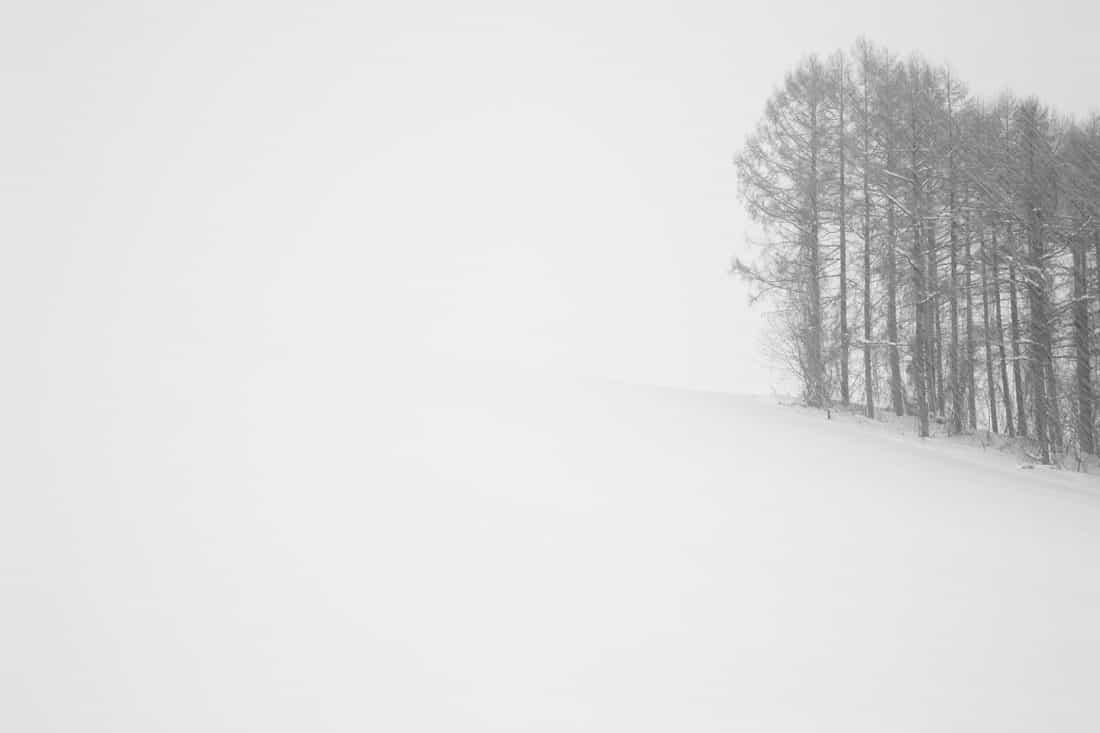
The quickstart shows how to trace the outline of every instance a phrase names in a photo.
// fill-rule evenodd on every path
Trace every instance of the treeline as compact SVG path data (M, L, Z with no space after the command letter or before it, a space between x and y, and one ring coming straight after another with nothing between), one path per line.
M898 415L914 415L922 437L936 419L954 434L983 428L1032 441L1038 459L1047 464L1066 452L1097 452L1095 394L1100 294L1100 116L1084 121L1061 117L1038 100L1005 94L994 100L975 99L952 73L915 56L902 60L887 50L860 40L850 52L803 59L768 99L763 117L735 159L743 204L764 233L759 257L751 263L735 262L735 270L758 286L753 294L772 302L777 351L802 385L804 400L811 405L862 403L870 417L880 402Z

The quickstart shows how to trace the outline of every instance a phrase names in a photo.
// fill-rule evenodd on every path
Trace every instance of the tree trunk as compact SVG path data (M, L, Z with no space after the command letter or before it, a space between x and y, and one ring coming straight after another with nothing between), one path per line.
M962 381L959 374L959 327L957 269L958 229L955 190L949 190L949 212L950 216L949 235L949 268L948 287L950 330L950 339L948 353L948 382L951 399L950 429L952 434L962 433L963 411Z
M845 89L844 84L845 70L842 58L839 65L839 128L838 135L839 175L839 261L840 272L839 293L840 325L840 391L841 403L846 406L850 404L849 385L849 340L847 314L847 304L846 201L847 196L845 162Z
M963 406L962 383L959 373L959 324L957 270L959 217L956 186L955 163L955 137L951 81L949 75L946 80L947 91L948 131L948 169L949 259L948 293L949 301L950 339L948 354L948 380L951 397L950 431L954 434L962 433Z
M1004 320L1001 316L1001 299L1000 268L998 264L997 239L997 226L995 222L990 231L992 239L992 255L990 259L993 269L993 317L997 319L997 350L1001 358L1001 399L1004 404L1004 428L1011 438L1016 436L1016 427L1012 420L1012 394L1009 390L1009 361L1004 352Z
M895 415L900 417L905 414L905 406L898 340L897 303L898 284L897 271L897 233L895 215L895 204L887 201L886 208L887 232L886 250L887 308L886 336L888 343L888 357L890 376L891 402ZM893 170L892 150L887 153L887 168ZM887 191L892 199L894 191L892 180L887 180Z
M870 144L869 140L870 130L868 70L865 46L864 50L863 85L863 151L864 163L862 180L863 186L863 311L864 320L863 337L863 352L865 395L865 414L870 418L874 418L874 381L872 371L871 339L872 333L871 248L871 205L869 181L870 169Z
M965 300L965 333L964 374L966 381L967 406L970 430L977 430L975 362L974 355L975 349L973 327L973 297L971 283L973 265L971 249L971 233L968 225L964 243L964 267L963 288Z
M919 437L929 437L929 396L927 390L927 336L928 319L926 313L928 307L926 285L925 249L921 218L921 183L919 173L919 142L915 99L910 99L910 118L911 136L910 159L912 192L911 211L912 237L912 283L915 314L914 320L915 328L913 354L914 385L916 389L918 426Z
M1015 389L1017 417L1017 432L1022 437L1028 437L1025 400L1020 362L1021 358L1020 333L1016 269L1014 259L1009 259L1009 283L1012 349L1013 355L1013 374Z
M1008 368L1004 338L1004 330L999 279L998 248L996 232L996 223L991 228L991 240L992 250L991 257L994 310L996 325L996 333L1000 365L1000 371L1006 430L1010 437L1015 437L1016 429L1013 419L1012 401L1008 377Z
M823 355L823 327L820 282L819 206L818 199L818 164L817 105L815 100L810 103L810 123L811 127L810 152L810 177L807 194L810 213L810 222L808 244L808 285L810 320L809 348L810 392L810 405L816 407L824 407L826 402Z
M1047 315L1043 285L1041 237L1036 223L1032 222L1028 234L1028 247L1029 259L1025 282L1028 296L1029 312L1029 334L1031 342L1029 352L1030 379L1034 406L1034 436L1038 444L1041 462L1048 465L1051 461L1051 447L1048 429L1049 409L1047 387L1046 321Z
M996 391L996 384L994 379L992 353L990 309L989 308L989 286L987 262L988 258L985 243L984 232L979 228L979 241L981 246L980 267L980 277L982 292L982 304L985 362L988 398L990 432L999 433Z
M927 285L928 293L928 308L926 312L929 320L928 333L930 337L928 345L929 377L929 387L931 391L935 415L944 416L946 411L942 355L942 323L939 310L939 273L936 242L935 222L930 220L926 228L927 240L927 253L926 258L928 273Z
M1027 174L1023 200L1027 218L1027 267L1024 273L1029 305L1030 369L1034 408L1034 436L1038 444L1041 462L1048 465L1051 461L1050 400L1055 400L1057 395L1050 393L1048 380L1053 378L1049 372L1050 350L1048 315L1045 289L1046 283L1043 255L1043 234L1040 216L1041 204L1038 191L1041 184L1037 179L1035 155L1039 145L1037 113L1033 105L1023 107L1023 148L1026 154Z
M1092 231L1092 236L1095 259L1095 268L1097 272L1097 300L1100 301L1100 227L1094 227ZM1093 395L1091 414L1090 429L1093 439L1093 444L1094 452L1100 451L1100 447L1097 434L1095 421L1096 419L1096 408L1095 395ZM1097 359L1093 365L1095 367L1100 366L1100 359ZM1097 216L1093 211L1093 217Z
M1049 440L1053 454L1060 454L1064 452L1064 434L1058 386L1053 361L1052 338L1048 330L1045 336L1045 352L1047 356L1045 366L1047 381L1046 396L1048 408L1048 418Z

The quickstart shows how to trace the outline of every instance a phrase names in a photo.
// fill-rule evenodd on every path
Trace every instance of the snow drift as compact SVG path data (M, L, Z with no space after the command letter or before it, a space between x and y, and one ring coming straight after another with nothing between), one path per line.
M88 448L18 495L18 513L5 517L5 728L26 731L489 731L1094 731L1100 723L1094 682L1100 677L1100 497L1090 476L1023 470L1003 455L889 434L871 425L778 405L772 399L526 378L430 376L373 389L283 389L303 376L274 369L255 378L246 394L149 407L159 418L151 424L138 413L109 417Z

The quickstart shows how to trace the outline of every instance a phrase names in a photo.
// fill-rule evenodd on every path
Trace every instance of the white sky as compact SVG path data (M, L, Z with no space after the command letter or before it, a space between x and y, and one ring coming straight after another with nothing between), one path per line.
M751 551L714 552L696 540L724 520L710 498L744 489L751 501L796 500L817 463L803 461L799 493L757 491L775 460L754 455L749 463L766 469L739 486L739 453L767 441L742 441L725 420L736 403L626 414L597 400L595 412L579 412L539 386L504 389L510 412L523 416L539 398L561 416L560 434L505 421L485 432L483 406L464 380L436 381L455 359L507 363L671 385L763 393L774 379L756 355L759 320L726 270L745 233L730 159L784 71L805 51L846 47L861 32L896 49L948 60L979 88L1033 91L1068 110L1083 111L1100 92L1097 10L1043 5L921 3L913 18L877 3L736 4L462 3L314 6L219 2L8 2L0 19L2 235L0 273L0 641L0 729L146 731L210 720L225 730L338 728L342 717L417 723L456 716L419 703L464 681L466 653L526 695L498 699L519 720L550 694L506 666L526 655L524 618L560 620L559 608L587 625L595 596L598 650L658 623L679 623L679 588L696 577L656 555L690 545L719 561L757 565ZM599 502L602 489L623 497L575 525L527 500ZM534 635L566 674L593 638ZM640 718L648 710L609 666L617 692L599 702ZM561 527L561 553L524 522L529 515ZM684 591L719 627L738 630L709 598ZM496 707L495 688L446 702L479 704L467 716ZM504 633L488 653L462 624L490 632L499 617ZM806 548L848 572L857 544L836 554ZM479 612L516 589L520 603ZM556 452L556 435L569 437L577 455ZM717 474L707 452L732 458ZM687 503L666 507L651 497L675 495ZM500 497L484 499L480 471ZM790 513L830 529L792 504ZM514 569L532 573L504 588ZM484 379L509 371L477 366Z
M848 47L860 33L901 53L919 49L934 61L947 61L977 90L1034 92L1068 112L1086 112L1100 93L1100 52L1094 33L1100 13L1091 2L1019 4L987 1L882 5L878 2L782 3L350 3L310 7L279 3L25 3L6 9L3 26L5 233L0 310L15 363L8 359L9 383L52 392L170 367L231 380L273 357L376 366L449 356L510 362L646 382L760 392L775 381L757 354L759 320L726 270L731 255L742 252L746 223L737 200L731 158L785 70L806 52Z

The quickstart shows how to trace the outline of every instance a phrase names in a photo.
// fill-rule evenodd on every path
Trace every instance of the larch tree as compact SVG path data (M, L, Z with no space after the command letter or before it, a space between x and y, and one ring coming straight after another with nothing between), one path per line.
M1100 369L1100 116L1081 123L1060 117L1037 100L1003 95L989 103L973 98L955 76L915 55L902 64L891 52L860 39L847 54L804 58L766 101L762 118L735 158L742 202L759 228L759 257L734 263L734 270L754 284L753 297L772 303L781 360L800 378L804 402L812 406L849 405L851 388L862 388L864 415L877 418L876 396L886 397L895 416L913 415L918 435L974 432L981 424L1016 441L1042 463L1056 462L1070 450L1093 455L1098 450L1096 388ZM862 368L850 369L851 348L861 351Z

